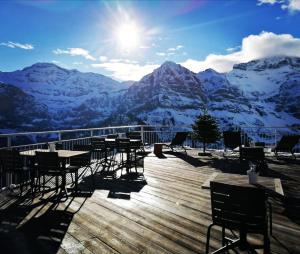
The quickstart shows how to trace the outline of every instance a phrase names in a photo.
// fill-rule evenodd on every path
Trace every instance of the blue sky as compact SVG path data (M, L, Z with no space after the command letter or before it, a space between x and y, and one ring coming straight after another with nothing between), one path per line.
M300 0L241 0L153 1L72 1L43 0L38 1L0 1L0 71L11 71L24 68L37 62L51 62L63 67L88 72L95 72L110 76L118 80L137 80L167 60L177 62L196 72L209 68L213 68L221 72L229 71L235 63L246 62L257 58L266 57L278 54L300 56Z

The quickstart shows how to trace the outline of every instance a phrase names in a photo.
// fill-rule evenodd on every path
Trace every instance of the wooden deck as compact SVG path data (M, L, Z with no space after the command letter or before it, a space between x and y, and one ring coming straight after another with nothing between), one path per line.
M239 161L234 159L226 160L216 154L210 157L197 157L197 150L188 151L188 155L167 153L164 158L158 158L151 154L145 158L145 179L127 180L114 180L109 177L97 176L95 189L90 193L87 179L81 184L82 192L76 195L69 197L67 201L58 203L44 201L37 198L33 200L25 197L23 199L8 197L0 194L0 253L59 253L63 254L84 253L134 253L175 253L179 254L188 253L205 253L206 233L207 227L211 222L210 199L210 191L200 186L215 172L237 173L240 168ZM300 253L300 161L268 159L269 175L281 178L285 198L276 197L271 200L273 205L273 236L271 236L271 251L278 254L293 253ZM220 247L220 231L217 227L212 230L211 244L211 251ZM249 242L259 242L261 238L256 236L249 236Z

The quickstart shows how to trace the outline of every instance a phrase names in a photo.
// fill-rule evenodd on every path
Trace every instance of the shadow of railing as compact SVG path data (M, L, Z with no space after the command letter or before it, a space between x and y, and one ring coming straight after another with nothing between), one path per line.
M0 210L0 239L1 253L8 253L12 254L23 253L34 253L38 254L43 253L53 254L57 252L72 220L75 213L79 211L82 206L79 207L77 211L73 212L67 210L73 199L71 199L65 210L60 210L57 208L59 200L56 202L51 202L50 207L47 200L43 200L33 205L28 197L20 197L10 205Z

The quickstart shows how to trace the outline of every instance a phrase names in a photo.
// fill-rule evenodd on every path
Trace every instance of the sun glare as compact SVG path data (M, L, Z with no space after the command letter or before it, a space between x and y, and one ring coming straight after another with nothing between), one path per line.
M117 30L117 38L120 45L123 50L131 50L135 48L139 45L139 30L135 24L133 23L128 23L121 25Z

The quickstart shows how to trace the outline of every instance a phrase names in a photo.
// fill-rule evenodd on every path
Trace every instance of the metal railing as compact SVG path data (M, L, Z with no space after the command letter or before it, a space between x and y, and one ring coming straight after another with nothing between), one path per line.
M113 126L97 128L49 131L29 132L4 134L0 134L0 149L14 148L21 151L42 148L46 148L48 142L56 142L62 144L63 149L72 150L74 144L90 144L90 139L93 137L99 137L118 133L120 137L125 137L127 132L140 132L143 143L147 146L151 146L155 143L163 143L170 142L178 131L186 131L191 132L192 130L190 126L172 127L168 126L132 125L128 126ZM246 144L248 142L264 142L266 147L274 147L283 134L299 134L299 129L292 129L284 127L250 127L246 126L237 128L241 131L242 139L242 144ZM184 145L195 148L202 148L202 143L192 139L192 135L188 135ZM222 140L213 144L209 144L206 148L217 149L221 149L225 148ZM13 179L3 182L1 176L0 188L4 187L14 183ZM300 152L300 144L296 148L296 152Z

